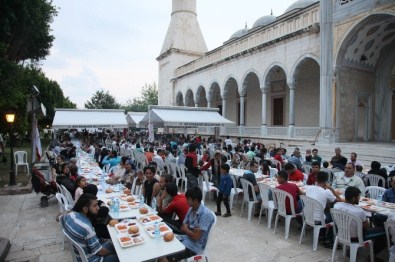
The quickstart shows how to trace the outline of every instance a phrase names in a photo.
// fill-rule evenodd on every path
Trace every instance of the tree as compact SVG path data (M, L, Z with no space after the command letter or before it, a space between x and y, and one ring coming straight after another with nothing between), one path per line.
M46 0L31 0L27 1L15 0L0 0L0 56L10 61L18 63L27 60L35 62L45 58L49 53L55 36L50 34L50 24L53 20L53 17L57 15L57 9L52 5L52 1Z
M156 83L150 84L152 85L145 84L141 91L141 96L127 101L124 107L126 111L141 112L147 112L148 110L148 106L151 105L157 105L158 103L158 89Z
M120 105L112 95L107 91L102 90L98 90L92 97L90 100L85 103L85 108L90 109L119 109Z

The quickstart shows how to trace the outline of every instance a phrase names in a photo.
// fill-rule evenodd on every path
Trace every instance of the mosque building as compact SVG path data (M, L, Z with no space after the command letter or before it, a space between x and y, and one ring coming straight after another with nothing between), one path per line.
M242 137L294 139L317 139L323 143L366 141L379 141L390 142L395 140L395 0L299 0L290 5L280 16L266 15L258 18L251 28L243 28L235 32L217 48L208 50L197 20L196 0L172 0L172 10L170 24L158 59L159 67L159 105L219 108L220 113L236 125L221 128L221 134Z

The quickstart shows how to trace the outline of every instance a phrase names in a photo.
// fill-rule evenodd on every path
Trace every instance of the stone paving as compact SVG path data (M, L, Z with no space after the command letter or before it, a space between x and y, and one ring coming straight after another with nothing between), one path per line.
M210 261L291 261L295 262L302 261L331 261L331 250L320 245L317 252L312 252L312 230L308 229L303 243L299 245L299 236L298 225L295 221L291 224L290 239L284 239L284 220L280 220L278 232L274 234L272 229L266 227L266 218L264 217L260 225L256 217L248 221L245 214L240 218L240 200L234 207L232 217L226 218L219 217L211 237L209 247ZM48 208L41 208L39 204L40 196L33 193L21 195L0 196L0 205L2 209L0 216L2 223L0 230L0 237L5 237L10 239L12 245L5 261L15 262L24 261L46 262L59 261L72 262L68 244L62 250L63 236L59 226L55 219L58 209L55 197L50 200ZM365 261L366 256L365 252L359 252L358 261ZM339 250L336 261L346 261ZM214 202L207 202L208 206L213 210ZM382 255L385 259L386 254Z

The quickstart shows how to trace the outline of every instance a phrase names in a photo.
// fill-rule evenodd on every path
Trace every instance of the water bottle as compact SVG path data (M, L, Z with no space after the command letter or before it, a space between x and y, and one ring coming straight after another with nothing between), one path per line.
M120 203L118 198L115 198L114 202L114 206L113 208L114 212L116 215L117 217L119 214Z
M123 188L122 184L119 182L118 185L118 191L121 192Z
M155 197L154 197L151 202L151 207L154 213L156 212L157 206L157 201Z
M160 233L159 224L158 222L155 222L154 227L154 233L155 239L158 239L160 237Z
M140 194L140 198L139 196L140 200L140 206L142 206L143 208L144 204L144 198L143 194Z
M382 195L380 192L377 196L377 201L378 205L381 205L382 201Z

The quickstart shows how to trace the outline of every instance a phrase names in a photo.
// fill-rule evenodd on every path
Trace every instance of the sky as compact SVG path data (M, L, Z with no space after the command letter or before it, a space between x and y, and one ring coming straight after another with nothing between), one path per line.
M42 63L42 68L48 78L57 81L66 96L80 108L84 108L84 103L89 100L97 90L106 90L122 104L140 95L141 88L146 84L158 83L158 64L156 59L159 55L171 16L171 0L116 0L112 1L100 0L54 0L53 4L58 8L58 14L51 25L52 33L55 37L49 56ZM197 0L197 18L209 50L219 47L236 31L246 26L250 28L259 17L270 14L272 9L275 16L281 15L295 0Z

